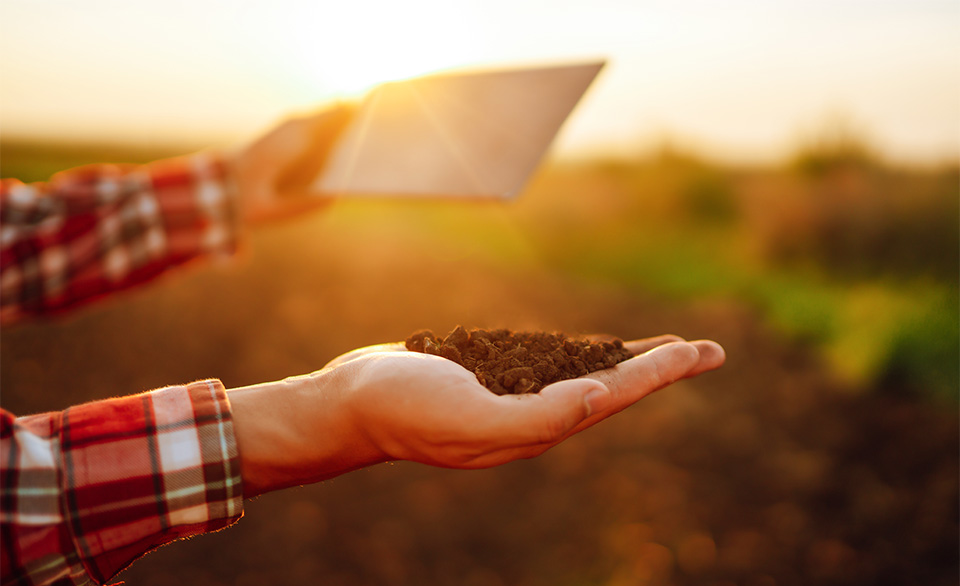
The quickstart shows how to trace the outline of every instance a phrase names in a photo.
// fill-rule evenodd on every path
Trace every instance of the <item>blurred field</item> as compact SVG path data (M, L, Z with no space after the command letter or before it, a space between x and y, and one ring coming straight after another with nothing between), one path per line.
M958 385L960 380L958 168L902 169L880 164L859 144L843 141L808 146L783 168L725 169L669 149L634 161L556 164L543 168L520 199L510 204L340 201L322 215L251 234L240 258L193 269L63 319L0 331L0 386L5 409L27 413L204 377L220 377L229 388L306 372L353 347L399 339L423 327L445 332L455 325L602 332L633 338L664 333L714 338L727 347L729 362L721 371L670 388L539 458L483 472L444 471L403 463L361 471L322 484L273 494L252 503L238 527L155 552L121 576L130 585L184 582L214 584L375 584L556 585L617 584L956 584L958 573ZM36 180L74 164L112 160L143 161L173 153L5 144L0 145L2 175Z

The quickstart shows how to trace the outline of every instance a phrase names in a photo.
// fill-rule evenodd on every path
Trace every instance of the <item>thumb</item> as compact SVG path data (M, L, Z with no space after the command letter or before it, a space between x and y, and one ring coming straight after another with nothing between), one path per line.
M592 379L579 378L562 381L548 385L539 392L540 401L535 402L531 401L531 407L537 407L539 412L538 423L535 427L537 435L536 443L553 443L559 441L582 422L593 414L604 410L612 404L613 398L609 390L602 382Z
M356 107L348 103L339 103L318 114L302 118L290 120L287 124L288 142L288 150L285 154L285 164L279 173L277 185L280 192L300 192L315 179L327 162L337 141L356 112Z
M613 403L613 396L609 389L601 382L595 379L575 378L551 384L543 388L539 394L544 397L559 404L566 403L569 409L574 410L581 409L583 414L581 419L585 419L593 414L604 410Z

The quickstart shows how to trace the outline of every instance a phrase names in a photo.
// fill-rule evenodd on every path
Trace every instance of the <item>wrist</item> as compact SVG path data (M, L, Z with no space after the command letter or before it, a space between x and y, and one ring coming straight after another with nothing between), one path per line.
M349 378L334 369L326 369L309 375L292 377L279 381L230 390L228 394L232 407L244 488L244 496L248 498L273 490L320 481L385 460L383 456L366 441L353 424L343 399L349 394Z
M249 173L250 162L247 155L248 145L236 146L222 152L225 171L225 182L228 187L234 206L238 223L242 226L248 226L252 222L250 217L252 182Z

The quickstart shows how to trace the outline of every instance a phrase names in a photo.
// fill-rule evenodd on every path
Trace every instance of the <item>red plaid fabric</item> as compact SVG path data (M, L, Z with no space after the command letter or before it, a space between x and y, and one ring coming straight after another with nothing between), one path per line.
M7 323L25 315L48 314L71 308L116 290L128 288L203 254L233 250L236 238L236 206L233 190L227 188L227 170L224 161L211 154L202 154L161 161L143 166L96 165L60 173L47 182L25 184L16 180L0 180L0 318Z
M149 393L84 404L59 412L17 418L3 410L0 431L0 529L2 560L0 581L3 585L102 584L146 552L173 540L226 527L242 517L242 489L239 463L228 399L220 381L212 380L161 389Z

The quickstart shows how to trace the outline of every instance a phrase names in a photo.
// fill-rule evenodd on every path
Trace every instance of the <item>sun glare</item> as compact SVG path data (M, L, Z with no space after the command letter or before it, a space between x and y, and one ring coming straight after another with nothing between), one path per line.
M432 3L402 2L404 3L343 4L337 7L334 15L327 14L327 22L339 22L349 26L328 26L314 32L315 23L301 21L295 25L300 30L292 31L300 41L289 45L289 57L297 70L297 77L307 82L311 91L347 97L358 97L379 83L413 77L436 71L467 65L471 59L476 59L476 41L480 36L476 27L479 20L470 16L470 4L450 3L443 5Z
M859 117L891 156L907 160L956 160L959 82L956 74L956 5L938 0L894 0L863 6L850 0L683 2L460 0L363 0L239 2L235 0L46 0L0 0L0 116L5 136L118 140L223 142L248 138L286 114L313 110L334 99L356 100L379 83L453 69L607 60L609 65L557 139L557 149L627 154L667 136L697 145L719 157L770 161L784 156L797 127L827 111L848 111Z

